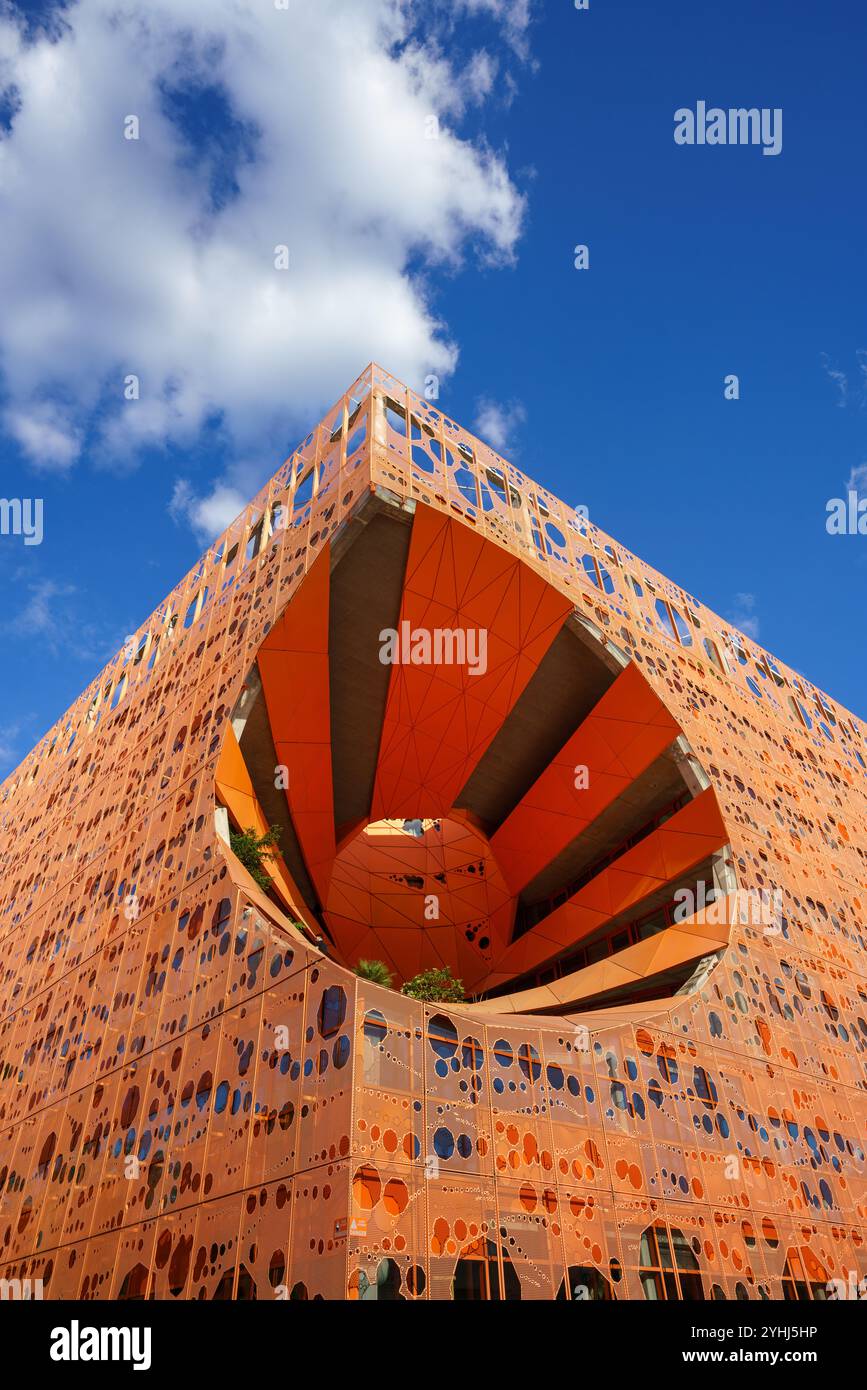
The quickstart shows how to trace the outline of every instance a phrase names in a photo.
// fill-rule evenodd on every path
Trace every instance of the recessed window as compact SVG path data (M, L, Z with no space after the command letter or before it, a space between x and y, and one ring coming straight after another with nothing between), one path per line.
M390 398L385 397L385 413L388 426L402 438L406 438L406 413L401 406Z
M659 1221L643 1231L640 1242L640 1262L639 1275L645 1297L651 1301L675 1300L704 1301L704 1293L697 1260L682 1230L675 1227L668 1228L665 1222Z
M809 731L812 726L812 721L805 707L801 702L793 696L789 696L789 704L792 711L800 723Z
M644 591L642 586L638 579L631 573L627 573L627 579L633 591L638 598L643 597Z
M507 498L504 481L500 475L494 470L489 468L485 470L485 479L491 491L502 504L507 504Z
M293 511L295 515L311 501L313 493L314 471L312 465L309 470L297 483L293 498Z
M694 1069L694 1085L696 1094L709 1108L717 1106L718 1096L715 1084L705 1068L697 1065Z
M595 586L607 594L613 593L615 586L608 569L589 554L584 554L581 562L585 572Z
M346 457L348 461L361 446L366 438L367 428L367 419L365 417L349 437L346 447Z
M728 674L728 665L717 644L713 639L706 637L703 643L705 651L712 664L725 674Z
M693 642L693 638L685 619L678 609L673 605L662 599L657 599L655 606L658 619L663 631L671 638L683 646L690 646Z
M462 1251L456 1265L452 1288L452 1296L455 1301L516 1301L521 1299L521 1288L519 1279L507 1251L499 1248L491 1241L481 1237Z
M612 1301L614 1297L611 1284L599 1270L592 1266L568 1266L565 1278L561 1282L556 1297L556 1301Z
M742 665L747 664L748 658L743 642L739 634L731 633L729 639L733 652L738 661Z
M827 1014L833 1022L837 1022L839 1018L839 1011L832 997L826 990L821 990L821 996L822 1004Z
M828 1279L826 1272L808 1249L789 1248L782 1278L783 1299L790 1301L826 1300Z
M334 985L328 987L324 990L320 1004L318 1016L318 1027L320 1035L324 1038L329 1038L339 1031L345 1018L347 1005L345 990L340 986Z
M475 475L467 468L461 466L455 470L453 476L454 482L464 499L475 507L478 503Z
M664 1042L660 1047L657 1056L657 1061L660 1073L664 1079L671 1084L676 1084L678 1079L678 1070L674 1046Z

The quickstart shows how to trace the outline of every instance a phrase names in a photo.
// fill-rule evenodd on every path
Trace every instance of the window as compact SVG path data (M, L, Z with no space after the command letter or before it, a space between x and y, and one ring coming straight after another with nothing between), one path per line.
M365 417L352 433L347 441L346 450L346 457L348 461L361 446L366 438L367 426L367 421Z
M403 1296L400 1292L401 1275L399 1266L390 1258L381 1260L377 1268L372 1282L364 1271L357 1271L350 1277L349 1290L350 1299L360 1299L366 1301L403 1301Z
M790 1301L807 1301L811 1299L824 1301L827 1297L828 1276L808 1247L789 1248L782 1277L783 1299Z
M313 495L314 471L312 465L308 472L298 480L293 497L293 515L297 516L300 511L308 504Z
M660 626L667 636L676 641L683 646L692 646L693 639L687 623L680 611L673 605L662 599L656 599L655 608Z
M507 496L504 481L501 475L491 467L485 470L485 479L491 491L503 505L507 505Z
M452 1296L455 1301L517 1301L521 1299L521 1289L520 1282L506 1250L499 1250L493 1242L481 1237L463 1250L456 1266L452 1287Z
M224 577L222 587L224 591L233 581L234 577L231 571L231 567L237 556L239 547L236 541L227 550L224 562Z
M464 500L472 506L478 506L478 500L475 476L471 470L465 467L459 467L454 471L453 478L455 484Z
M728 633L728 640L735 656L741 665L747 664L748 658L745 649L743 641L739 633Z
M824 988L821 992L821 998L824 1009L833 1022L839 1021L839 1011L832 997Z
M338 1032L342 1025L346 1014L346 994L341 986L335 985L326 988L323 993L319 1009L318 1024L320 1036L324 1038L329 1038Z
M610 574L606 567L589 554L585 554L582 558L582 567L593 584L607 594L613 593L615 586Z
M705 651L712 664L724 673L728 674L728 667L725 659L715 641L709 638L705 638L703 643Z
M664 1043L660 1046L657 1056L658 1067L663 1079L673 1085L677 1083L678 1077L678 1070L674 1045Z
M561 1282L556 1297L556 1301L612 1301L614 1297L611 1285L601 1272L592 1266L569 1266L565 1278Z
M710 1108L715 1107L719 1101L715 1084L704 1068L697 1065L694 1069L694 1085L697 1096Z
M389 397L384 398L386 420L389 427L402 438L406 438L406 413L400 405Z
M704 1293L697 1260L682 1230L675 1227L668 1228L665 1222L659 1221L642 1232L639 1254L640 1264L639 1275L645 1297L650 1301L673 1300L704 1301Z
M258 555L261 545L263 530L264 519L260 519L256 525L252 528L249 534L245 551L245 564L253 559Z
M196 593L190 601L185 614L183 625L184 630L190 628L204 609L207 598L207 589Z

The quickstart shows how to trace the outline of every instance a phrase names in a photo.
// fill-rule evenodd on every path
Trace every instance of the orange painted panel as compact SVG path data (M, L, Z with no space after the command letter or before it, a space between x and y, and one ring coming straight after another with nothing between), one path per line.
M392 667L373 798L372 819L445 816L568 616L570 602L507 553L487 544L484 538L426 506L417 507L400 614L401 634L458 632L466 636L465 653L475 655L475 663L429 662L417 665L403 660ZM412 655L412 646L402 641L401 658Z
M639 776L676 738L680 729L634 665L626 667L492 838L492 846L502 864L509 886L517 894Z
M285 795L309 873L322 900L326 896L335 850L329 702L328 629L330 574L330 551L327 545L303 581L294 599L268 635L259 651L258 662L278 763L287 769Z
M496 975L519 975L549 959L552 954L578 942L668 883L679 878L725 845L728 835L712 789L708 788L640 842L629 850L503 952L493 964Z

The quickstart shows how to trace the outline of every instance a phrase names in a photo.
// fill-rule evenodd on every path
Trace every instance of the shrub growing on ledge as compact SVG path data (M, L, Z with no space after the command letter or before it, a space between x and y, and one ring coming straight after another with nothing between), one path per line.
M230 847L238 859L251 875L259 887L266 893L272 888L272 880L263 866L265 861L269 859L281 858L282 854L277 845L282 829L280 825L272 825L264 835L258 835L254 828L250 827L243 832L230 830Z
M424 1002L465 1002L465 993L462 981L454 977L448 967L430 969L420 973L403 985L401 992L405 995Z
M360 959L355 967L355 974L363 979L390 989L393 983L393 977L385 963L379 960L372 960Z

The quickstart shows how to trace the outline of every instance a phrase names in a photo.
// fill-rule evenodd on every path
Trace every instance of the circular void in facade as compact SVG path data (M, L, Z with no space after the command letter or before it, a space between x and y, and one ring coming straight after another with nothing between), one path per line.
M691 978L709 943L697 937L619 987L600 988L596 967L665 933L674 924L683 893L695 900L734 887L728 837L714 794L680 727L639 669L576 615L572 603L523 562L450 517L419 506L411 515L370 498L356 533L337 553L321 555L263 641L231 720L216 777L218 798L229 829L281 827L282 866L273 891L303 905L334 959L351 968L364 958L384 961L398 986L427 968L448 967L474 999L503 998L557 980L564 1006L601 992L613 1001L669 996Z

